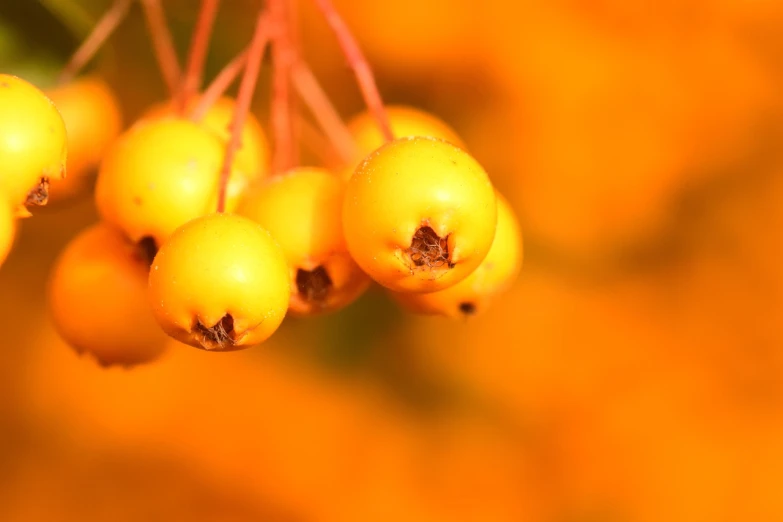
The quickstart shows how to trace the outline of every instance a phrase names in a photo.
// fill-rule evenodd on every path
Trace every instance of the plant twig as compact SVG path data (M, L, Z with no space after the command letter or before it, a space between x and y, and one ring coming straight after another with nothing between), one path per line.
M180 84L181 72L180 65L176 53L171 33L167 25L163 9L160 0L140 0L144 11L146 20L161 73L169 91L171 97L174 98Z
M376 84L375 79L368 63L352 34L342 18L336 10L331 0L314 0L335 34L349 65L353 71L365 102L377 123L386 141L392 141L394 137L385 108Z
M60 74L57 81L60 85L71 81L97 53L127 15L133 0L114 0L114 2L98 21L91 32L75 52Z
M219 181L218 212L224 212L228 185L235 155L241 144L241 136L243 127L251 105L256 86L265 49L270 39L270 27L269 18L266 10L262 10L259 14L256 26L247 56L247 62L240 85L233 117L230 128L231 132L231 137L227 146Z
M357 148L354 140L350 132L309 67L301 61L292 66L291 73L294 85L303 101L308 107L321 128L331 141L340 158L346 163L353 161L357 154Z
M202 94L197 103L190 116L191 120L198 123L203 120L210 108L223 96L230 85L234 82L246 65L248 57L248 49L245 49L228 63L218 74Z
M293 58L291 46L289 20L286 5L286 0L270 0L270 12L275 28L275 33L272 51L273 68L272 75L272 94L270 111L273 141L272 171L276 174L293 167L293 158L294 138L291 114L291 90L290 71Z
M199 16L192 40L179 102L181 112L185 111L188 103L201 87L209 44L220 0L202 0Z

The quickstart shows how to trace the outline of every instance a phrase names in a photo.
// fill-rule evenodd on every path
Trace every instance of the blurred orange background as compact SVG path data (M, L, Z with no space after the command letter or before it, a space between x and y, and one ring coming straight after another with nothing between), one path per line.
M484 316L461 322L405 315L377 290L333 317L288 320L267 345L234 354L209 354L177 345L158 363L130 370L103 368L76 354L55 335L46 310L46 280L55 256L77 232L97 219L90 196L51 205L23 223L14 251L0 271L0 350L0 521L399 521L694 522L783 520L783 71L783 3L771 0L557 0L552 2L441 0L362 1L335 1L370 58L386 102L412 104L437 114L454 127L514 207L524 229L526 258L521 278ZM46 86L109 2L105 0L44 0L0 4L0 69ZM128 122L165 95L137 8L96 65L121 96ZM299 5L305 53L344 116L362 111L361 98L329 29L306 0ZM208 68L214 74L249 38L257 0L223 0ZM192 0L163 0L179 47L184 53L198 7ZM262 81L255 111L265 122L268 88Z

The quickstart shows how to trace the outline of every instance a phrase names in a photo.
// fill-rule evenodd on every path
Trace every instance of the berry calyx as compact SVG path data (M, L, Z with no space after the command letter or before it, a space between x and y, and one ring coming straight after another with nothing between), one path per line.
M191 220L214 211L217 204L218 184L225 148L223 141L209 130L188 120L169 118L137 123L117 140L108 151L101 166L96 185L96 203L101 217L107 222L120 229L135 243L149 236L159 247L175 229ZM243 172L233 170L230 180L228 194L228 209L233 210L240 194L250 181Z
M348 253L343 234L342 211L344 184L327 170L316 168L297 168L253 188L247 193L238 208L237 212L259 223L273 235L281 246L288 262L291 291L290 312L299 315L310 315L334 311L348 305L360 296L369 285L370 279L358 266Z
M430 292L444 289L462 280L478 267L491 247L497 222L497 208L495 192L485 171L467 152L445 141L433 138L417 137L399 139L382 147L365 159L347 183L343 209L343 226L348 250L361 268L380 284L392 290L404 292Z
M104 224L96 224L83 231L72 240L61 254L52 272L49 285L49 305L54 325L60 336L79 353L91 354L101 365L116 365L131 366L151 361L162 355L168 340L156 323L148 306L146 291L149 263L121 234Z
M155 257L150 271L148 293L154 316L167 334L184 343L210 351L226 351L237 350L261 343L274 333L285 316L290 296L288 269L283 252L270 233L258 224L244 217L222 213L214 213L193 220L181 227L163 244Z
M38 206L47 204L50 179L64 177L67 149L67 141L64 121L52 101L40 90L31 84L15 76L0 74L0 166L0 193L15 209L19 216L29 216L23 205Z
M498 193L497 197L498 209L497 228L493 242L489 252L477 269L464 279L452 286L443 290L431 293L403 294L394 294L395 298L405 307L417 313L455 317L465 317L483 313L494 297L508 288L515 280L521 268L523 257L523 244L519 225L512 209L504 197Z

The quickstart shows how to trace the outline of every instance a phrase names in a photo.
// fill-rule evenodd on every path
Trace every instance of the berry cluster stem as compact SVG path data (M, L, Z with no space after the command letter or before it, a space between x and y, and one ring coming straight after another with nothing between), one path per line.
M250 46L247 52L247 61L240 85L231 126L231 137L227 147L220 175L218 203L217 212L224 212L225 208L228 184L234 159L237 151L241 144L241 136L245 121L251 105L256 86L265 49L270 39L270 25L268 16L265 10L261 10Z
M356 40L330 0L315 0L318 7L326 19L337 38L342 51L355 75L364 100L368 108L373 115L386 141L392 141L394 137L387 114L370 67Z
M174 98L180 85L181 71L173 42L172 36L166 22L165 15L160 0L140 0L142 5L158 63L171 97Z
M185 74L182 85L179 106L180 111L184 112L190 100L199 90L201 86L209 45L219 5L220 0L202 0L199 16L192 40Z
M247 63L248 55L248 49L245 49L230 61L218 74L202 94L191 114L191 120L197 123L203 120L209 110L226 91L230 85L234 82Z
M95 25L91 32L75 52L58 77L58 83L63 84L71 81L97 53L127 15L133 0L115 0Z
M271 0L269 4L270 13L275 29L272 51L273 68L271 105L270 110L274 144L272 162L272 171L276 173L282 172L292 167L295 161L294 156L294 138L292 118L292 103L290 73L294 52L292 46L290 20L286 0Z
M294 65L291 72L294 85L300 96L308 107L324 133L328 136L342 161L349 163L356 157L356 145L350 132L309 67L304 62L300 61Z

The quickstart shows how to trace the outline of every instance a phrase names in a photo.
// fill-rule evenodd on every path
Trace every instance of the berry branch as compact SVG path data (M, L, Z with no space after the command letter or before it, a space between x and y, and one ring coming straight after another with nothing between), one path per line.
M271 109L271 122L274 139L274 143L272 163L272 171L276 173L282 172L293 166L294 137L292 119L290 70L293 58L293 51L291 44L289 18L286 0L272 0L269 5L271 15L275 28L272 51L273 69Z
M262 10L259 15L251 43L247 53L247 62L238 92L237 101L231 125L231 137L226 150L219 183L218 212L224 212L225 208L227 189L234 158L240 145L242 129L251 105L256 86L265 49L270 40L270 26L269 17L266 11Z
M199 16L191 45L179 102L180 111L184 112L190 99L196 94L201 87L202 79L211 36L220 0L202 0Z
M96 24L89 36L84 40L63 69L58 78L57 83L62 84L70 82L96 54L126 16L133 0L114 0L113 3Z
M346 163L350 163L356 157L357 151L353 137L309 67L304 62L300 61L292 67L291 72L294 86L324 132L328 136L341 159Z
M181 71L170 31L167 25L160 0L140 0L142 5L158 63L171 97L174 98L180 85Z
M335 34L349 65L353 71L365 102L368 108L373 115L386 141L392 141L394 137L387 114L370 67L357 42L342 18L339 14L330 0L314 0Z
M236 79L247 63L248 55L248 50L246 49L239 54L221 70L215 78L203 93L191 114L191 120L197 123L203 120L209 110L225 92L228 88Z

